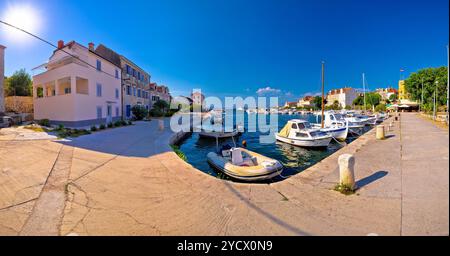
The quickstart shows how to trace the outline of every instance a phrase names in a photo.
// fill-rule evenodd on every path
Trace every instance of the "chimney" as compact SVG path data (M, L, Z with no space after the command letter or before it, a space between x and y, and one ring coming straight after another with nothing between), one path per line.
M94 51L94 43L91 42L88 44L89 48L90 51Z
M64 41L63 40L59 40L58 43L58 49L62 49L64 46Z

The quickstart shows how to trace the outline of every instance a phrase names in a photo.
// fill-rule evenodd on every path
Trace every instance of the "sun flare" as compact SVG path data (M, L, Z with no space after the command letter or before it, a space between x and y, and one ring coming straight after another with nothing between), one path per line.
M38 33L40 28L41 22L38 13L36 9L29 5L10 5L2 14L1 19L5 22L32 33ZM3 25L2 30L8 38L17 42L28 40L30 36L19 30L9 27Z

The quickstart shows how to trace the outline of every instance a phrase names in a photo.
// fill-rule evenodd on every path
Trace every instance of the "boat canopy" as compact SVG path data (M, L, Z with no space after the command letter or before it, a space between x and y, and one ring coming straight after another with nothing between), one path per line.
M291 126L292 125L288 122L284 127L279 133L279 135L284 137L288 137L288 136L290 132Z

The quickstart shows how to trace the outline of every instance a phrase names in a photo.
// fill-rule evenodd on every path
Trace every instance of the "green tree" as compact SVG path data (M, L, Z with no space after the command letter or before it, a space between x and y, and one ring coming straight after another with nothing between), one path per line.
M371 104L369 105L375 106L379 105L381 100L381 95L377 94L379 93L375 93L371 92L373 93L366 93L366 104Z
M137 120L141 120L147 116L148 115L148 111L144 106L140 105L134 105L131 110L133 114L133 115Z
M30 75L24 70L26 69L19 69L21 70L15 72L12 76L7 78L5 84L5 95L8 96L31 96L32 94L32 81Z
M159 100L154 103L153 108L156 108L162 112L165 112L168 108L169 110L169 105L166 101L162 100Z
M437 99L437 105L446 105L447 89L447 67L440 67L436 68L430 68L422 69L418 71L411 74L405 81L406 90L409 95L410 99L416 101L420 101L422 96L422 81L423 83L423 104L429 104L433 105L434 93L436 88ZM436 81L438 81L438 85L436 86Z
M362 96L357 96L353 101L352 103L353 105L362 106L364 104L364 100Z
M321 109L322 107L322 97L320 96L315 96L312 101L312 105L313 104L315 108ZM327 102L325 98L324 103L325 105Z
M397 101L398 97L397 94L391 94L389 98L390 103L391 102L393 102Z

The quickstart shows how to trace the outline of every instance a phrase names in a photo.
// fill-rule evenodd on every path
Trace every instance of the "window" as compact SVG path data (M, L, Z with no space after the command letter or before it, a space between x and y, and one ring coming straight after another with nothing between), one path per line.
M136 71L133 67L132 72L132 76L135 77L136 75Z
M36 90L36 94L37 98L42 98L43 96L43 88L42 87L38 87Z
M296 135L297 137L304 138L309 137L308 134L300 132L297 132Z
M96 64L98 72L99 71L101 71L101 61L99 60L97 60Z
M71 92L71 87L68 87L64 88L64 94L70 94Z
M117 107L115 108L116 116L117 118L119 115L119 107Z
M141 73L139 71L138 73L137 77L138 75L138 80L141 80Z
M136 96L136 89L137 88L133 87L133 96Z
M96 111L97 109L97 119L101 119L102 117L102 107L101 106L97 106Z
M130 75L132 74L131 69L131 68L127 63L126 65L126 72L129 76Z
M127 95L131 95L131 86L128 85L127 88Z
M130 105L126 105L126 116L129 117L131 116L131 106Z
M115 73L115 78L118 79L119 77L119 72L116 68Z
M294 122L291 127L293 129L297 129L297 126Z
M298 129L304 129L305 127L305 125L303 123L299 123L298 125Z
M102 85L101 84L97 84L96 89L96 93L97 97L101 97L102 95Z
M116 88L115 91L115 98L118 99L119 99L119 89Z
M138 89L137 93L138 97L141 97L141 89Z

